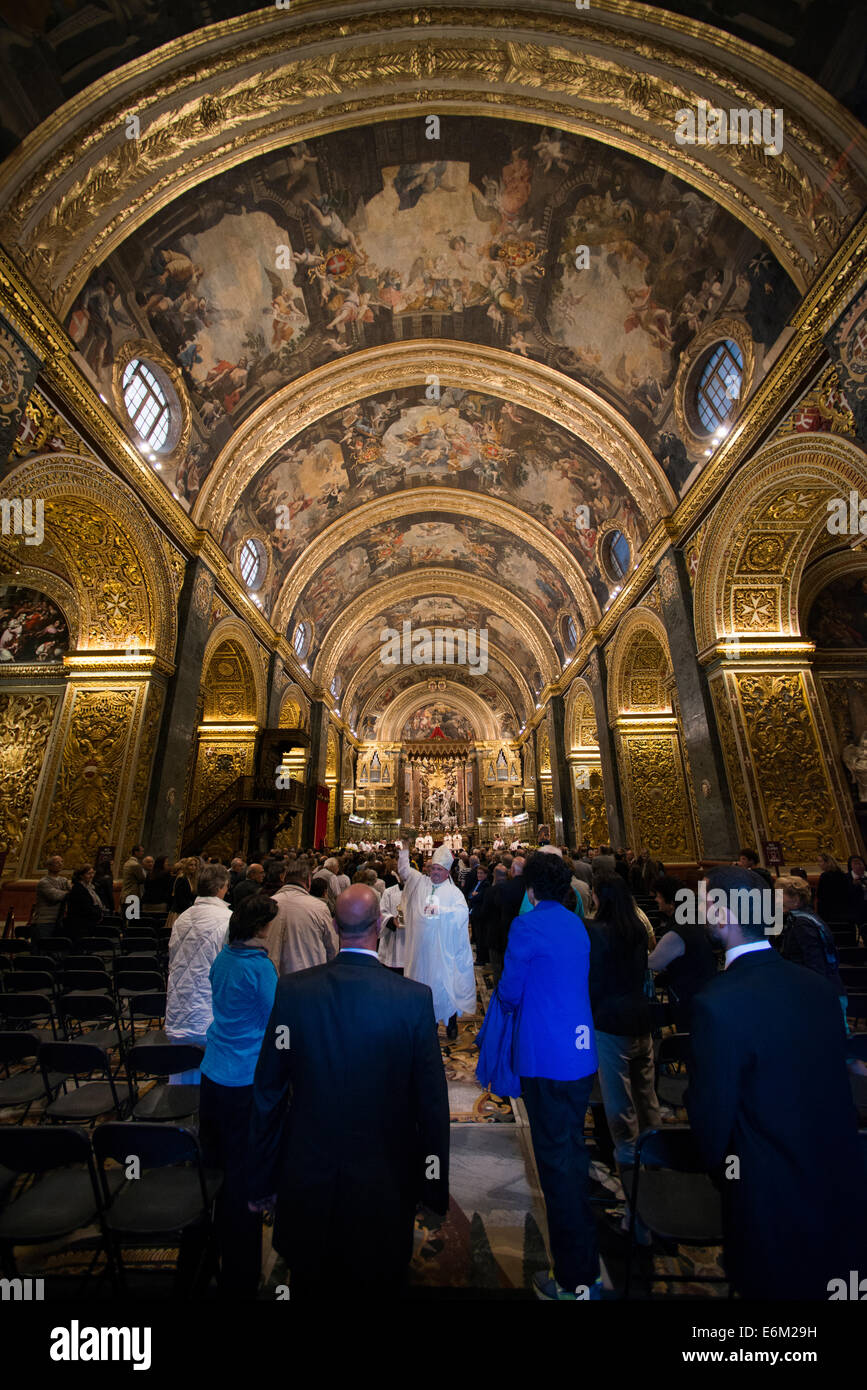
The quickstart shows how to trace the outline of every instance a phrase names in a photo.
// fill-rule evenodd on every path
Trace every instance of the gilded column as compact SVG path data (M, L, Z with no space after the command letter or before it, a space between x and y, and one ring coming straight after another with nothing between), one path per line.
M78 653L64 658L68 681L22 849L20 875L33 876L51 853L63 853L68 868L91 862L100 844L113 844L120 856L141 833L143 799L150 771L165 680L171 669L151 654L124 655Z
M692 609L692 594L682 554L669 549L657 564L662 614L670 649L685 764L695 789L694 807L701 854L716 859L733 859L737 845L735 815L726 777L726 766L712 711L712 705L706 677L697 659Z
M721 639L705 658L732 791L740 840L761 850L765 841L780 841L785 863L815 863L821 851L845 859L859 839L849 799L841 797L840 782L827 757L821 723L823 716L813 674L807 662L813 645L803 640Z
M617 846L625 844L624 821L613 732L609 724L607 687L608 677L604 652L597 648L591 654L586 668L581 673L589 686L593 699L599 743L599 755L604 793L604 803L609 842Z

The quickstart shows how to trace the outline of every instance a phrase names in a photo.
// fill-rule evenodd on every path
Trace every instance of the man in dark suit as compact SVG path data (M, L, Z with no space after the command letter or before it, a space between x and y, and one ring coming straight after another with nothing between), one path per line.
M867 1200L857 1134L857 1118L846 1067L844 1026L838 997L824 978L782 959L767 939L772 915L759 907L765 883L749 870L735 867L713 870L708 877L708 925L712 939L726 950L726 969L694 995L692 1010L692 1057L687 1103L691 1127L710 1172L719 1179L723 1198L725 1267L740 1296L755 1299L828 1299L831 1279L848 1279L850 1270L864 1269L867 1249Z
M391 972L378 961L379 899L370 887L355 884L337 897L336 918L341 950L332 962L281 977L255 1075L250 1151L253 1156L249 1187L253 1205L261 1207L276 1194L274 1245L290 1266L292 1298L392 1293L400 1290L412 1252L415 1213L420 1204L443 1218L448 1206L449 1124L448 1095L430 988Z

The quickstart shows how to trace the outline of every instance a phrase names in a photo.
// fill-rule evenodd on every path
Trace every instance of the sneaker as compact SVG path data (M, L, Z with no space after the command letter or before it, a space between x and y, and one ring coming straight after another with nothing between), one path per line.
M602 1282L601 1277L597 1278L587 1289L586 1295L580 1297L577 1293L563 1288L557 1281L552 1270L538 1271L533 1277L533 1290L537 1298L543 1301L601 1301L602 1291Z

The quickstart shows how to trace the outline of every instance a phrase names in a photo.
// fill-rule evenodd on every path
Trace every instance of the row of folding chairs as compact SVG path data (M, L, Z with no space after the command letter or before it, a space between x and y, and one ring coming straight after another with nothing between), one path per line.
M166 988L162 975L156 970L118 970L114 976L96 969L70 971L57 979L45 971L16 970L5 973L0 981L0 1026L33 1030L39 1033L43 1041L71 1040L85 1034L105 1048L122 1050L136 1042L138 1024L149 1032L158 1031L166 1011Z
M197 1136L188 1128L173 1124L108 1121L90 1133L80 1127L43 1125L0 1129L0 1201L0 1259L7 1277L16 1275L15 1249L64 1242L74 1245L87 1240L86 1229L97 1227L94 1252L87 1275L91 1275L102 1248L116 1292L127 1292L123 1247L136 1245L172 1247L193 1236L200 1251L194 1266L193 1287L205 1264L213 1225L214 1204L224 1178L221 1172L205 1168Z
M139 1043L129 1048L113 1071L109 1049L99 1043L92 1032L72 1041L44 1042L35 1032L1 1031L0 1036L0 1065L5 1073L0 1080L0 1110L18 1111L18 1124L24 1124L34 1103L43 1103L43 1118L53 1123L94 1124L108 1116L163 1123L195 1118L199 1104L199 1085L168 1083L171 1075L200 1069L204 1048L193 1044ZM149 1083L144 1091L139 1090L141 1081Z

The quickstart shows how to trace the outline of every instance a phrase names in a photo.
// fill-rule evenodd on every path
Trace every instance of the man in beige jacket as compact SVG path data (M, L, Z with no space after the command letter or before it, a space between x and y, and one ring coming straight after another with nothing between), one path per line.
M283 886L272 895L278 907L278 913L271 924L267 938L269 955L280 975L297 972L332 960L338 953L339 943L330 912L324 901L310 896L310 865L305 857L288 861Z

